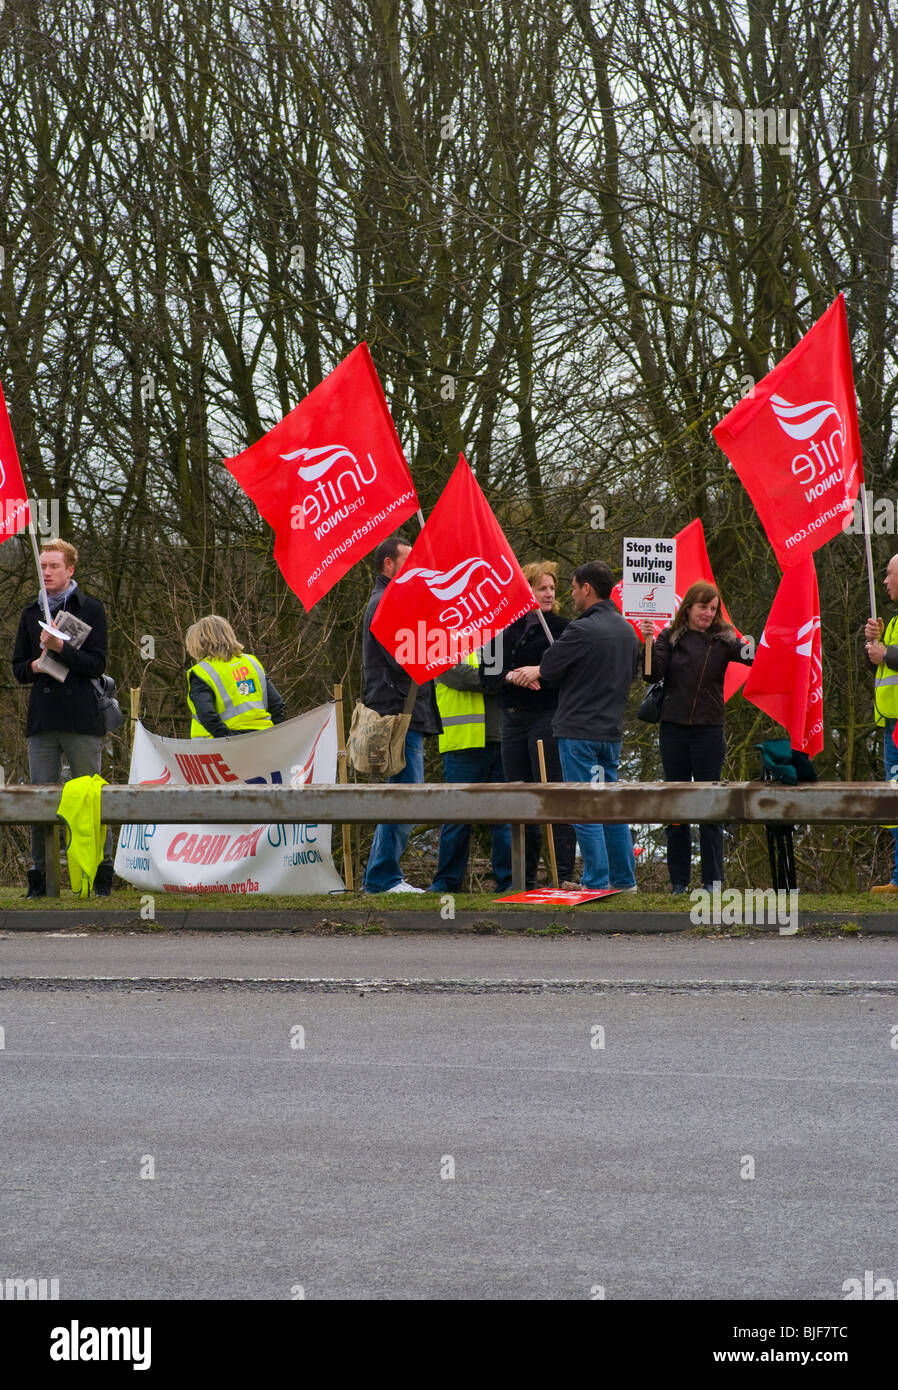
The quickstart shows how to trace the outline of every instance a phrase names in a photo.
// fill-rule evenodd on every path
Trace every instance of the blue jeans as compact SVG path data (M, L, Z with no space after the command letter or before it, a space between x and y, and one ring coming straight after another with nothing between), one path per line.
M399 861L405 849L413 826L409 824L389 823L376 826L363 881L363 890L369 893L384 892L404 880ZM405 768L399 773L389 778L388 783L423 783L424 776L423 733L409 729L406 735L405 744Z
M590 823L574 825L583 858L582 887L590 889L601 889L611 886L621 889L635 886L634 857L629 825ZM576 740L561 737L558 742L564 781L589 782L596 780L593 769L602 768L605 782L617 782L621 741L600 741ZM596 785L596 797L603 795L601 785Z
M471 748L443 753L444 779L446 783L496 783L504 781L501 742L491 741L482 748ZM438 862L430 892L459 892L462 886L467 866L472 826L467 823L446 823L441 826ZM492 870L499 892L505 892L511 888L511 846L510 825L492 825Z
M893 736L898 720L887 720L884 731L884 768L886 780L898 779L898 751L893 740ZM895 849L893 870L891 882L898 887L898 829L891 830L895 843Z

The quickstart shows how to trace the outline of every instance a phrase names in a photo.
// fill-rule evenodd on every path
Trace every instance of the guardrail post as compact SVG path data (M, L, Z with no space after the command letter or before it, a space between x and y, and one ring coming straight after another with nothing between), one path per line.
M60 852L59 829L57 825L51 824L45 824L42 828L44 833L45 853L45 891L47 897L59 898L61 873L60 866Z
M521 823L512 823L511 828L511 859L512 891L517 892L526 892L525 837L525 825Z

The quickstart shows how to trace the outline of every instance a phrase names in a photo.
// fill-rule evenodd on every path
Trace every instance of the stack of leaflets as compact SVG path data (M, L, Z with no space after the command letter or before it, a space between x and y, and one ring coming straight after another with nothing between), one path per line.
M64 610L57 613L53 620L56 630L67 635L70 645L74 648L80 648L93 628L71 613ZM61 682L66 681L70 669L59 661L54 653L45 649L37 660L38 670Z

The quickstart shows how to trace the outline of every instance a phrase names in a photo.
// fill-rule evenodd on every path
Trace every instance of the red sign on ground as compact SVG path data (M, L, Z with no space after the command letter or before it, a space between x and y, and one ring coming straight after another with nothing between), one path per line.
M567 890L542 888L496 898L493 902L540 904L555 906L563 905L572 906L617 894L622 890L610 888L599 890Z

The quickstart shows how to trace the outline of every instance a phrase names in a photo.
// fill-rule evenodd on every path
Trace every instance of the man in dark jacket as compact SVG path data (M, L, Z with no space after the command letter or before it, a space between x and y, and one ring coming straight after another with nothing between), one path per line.
M373 616L390 581L400 570L412 548L404 537L396 535L380 543L373 554L377 575L373 591L364 614L362 654L363 674L362 703L382 715L401 714L411 684L410 676L370 631ZM399 863L412 829L410 824L377 824L363 882L364 890L369 893L392 892L424 892L405 881ZM419 686L405 743L405 768L388 780L392 783L423 783L424 777L423 737L440 733L442 728L436 704L433 685L432 681Z
M572 586L573 603L578 615L543 656L539 666L520 667L514 674L515 683L532 686L542 681L559 687L558 706L551 726L557 738L564 780L597 785L618 780L624 712L638 663L639 647L635 632L609 600L614 578L605 562L588 562L575 569ZM629 826L591 823L574 825L583 858L583 889L613 888L636 892L632 839Z
M104 672L107 653L107 623L103 604L83 593L73 576L79 553L69 542L53 539L42 543L41 566L52 618L67 610L92 628L79 648L40 627L44 616L39 599L25 607L21 617L13 655L14 674L19 683L31 685L26 730L30 777L32 785L60 783L63 756L68 761L73 778L100 773L104 725L92 681ZM28 897L40 897L46 894L45 835L43 826L32 827L32 866L28 874ZM108 897L113 880L112 831L108 830L104 857L94 881L94 893ZM41 671L39 661L46 650L69 671L63 682Z

